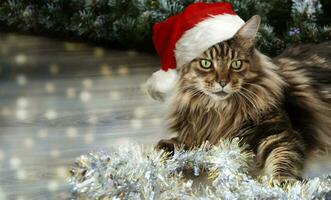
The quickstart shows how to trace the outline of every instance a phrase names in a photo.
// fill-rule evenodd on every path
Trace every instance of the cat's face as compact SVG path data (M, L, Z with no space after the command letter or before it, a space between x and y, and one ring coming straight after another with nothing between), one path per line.
M213 46L206 51L199 57L193 60L190 64L189 68L189 72L186 77L197 79L193 83L197 89L210 96L215 99L221 100L225 99L229 97L235 93L239 93L243 90L243 86L246 78L251 78L252 74L251 57L250 52L248 52L244 49L239 48L235 46L232 46L230 42L224 42Z
M257 69L254 69L254 40L259 24L259 19L252 18L240 29L233 39L215 45L206 50L203 54L192 61L182 70L183 87L191 88L197 93L198 91L216 100L223 100L236 95L251 96L245 87L253 79L258 76Z

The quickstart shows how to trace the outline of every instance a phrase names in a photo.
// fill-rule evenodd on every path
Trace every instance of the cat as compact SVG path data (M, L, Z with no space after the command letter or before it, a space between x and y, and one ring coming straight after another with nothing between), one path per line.
M266 175L276 180L301 179L304 162L309 154L313 150L331 146L331 104L330 100L331 74L331 62L308 51L309 47L285 52L272 60L255 49L254 45L260 22L260 17L256 15L247 21L231 39L217 44L211 47L198 57L178 70L179 78L175 90L168 100L170 106L168 112L167 119L169 131L177 135L170 139L162 139L156 147L172 151L179 146L183 146L188 149L198 146L207 141L212 144L216 144L220 139L240 138L241 145L246 146L255 154L256 166L262 175ZM331 47L330 42L325 44L329 51L325 51L324 56L331 58L330 51Z

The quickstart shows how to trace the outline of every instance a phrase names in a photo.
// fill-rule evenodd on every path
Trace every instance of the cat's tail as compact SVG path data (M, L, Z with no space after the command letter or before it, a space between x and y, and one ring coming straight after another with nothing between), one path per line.
M307 141L308 149L331 149L331 104L328 104L327 99L323 98L318 91L309 85L310 80L299 76L296 76L292 73L288 73L283 71L283 76L286 77L286 80L289 85L285 94L285 103L286 109L290 117L292 123L295 129L299 130L304 136Z
M308 141L312 146L331 149L331 42L326 42L316 45L304 45L286 50L283 54L274 59L275 63L280 66L281 73L289 86L288 94L292 100L290 111L294 106L295 108L292 117L293 121L297 121L300 129L306 136L306 138L312 138Z

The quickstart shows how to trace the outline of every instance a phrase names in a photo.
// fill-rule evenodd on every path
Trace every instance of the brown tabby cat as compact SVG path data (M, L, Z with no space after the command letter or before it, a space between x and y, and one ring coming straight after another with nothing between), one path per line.
M170 140L161 140L157 148L167 148L171 150L176 146L183 145L187 148L198 146L207 140L214 145L221 139L239 137L243 144L247 144L256 155L256 163L263 173L277 180L292 179L300 179L305 159L312 150L326 146L330 146L331 140L331 105L330 98L331 76L331 60L324 60L316 54L309 53L308 48L295 49L276 58L273 62L254 48L254 41L260 22L260 16L254 16L238 31L232 39L217 44L211 47L200 56L179 70L179 79L174 93L170 100L170 105L168 121L171 132L178 134ZM328 48L324 56L331 58L331 43L326 43L324 48Z

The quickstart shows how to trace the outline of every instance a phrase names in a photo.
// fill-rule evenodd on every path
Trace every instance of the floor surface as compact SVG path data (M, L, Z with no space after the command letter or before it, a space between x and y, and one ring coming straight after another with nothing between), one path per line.
M65 199L69 198L69 187L67 183L68 169L77 156L95 150L107 150L112 145L127 144L131 142L148 145L155 143L161 137L164 132L162 121L162 105L150 99L142 90L143 84L150 74L159 67L159 62L157 57L132 51L115 51L78 43L72 43L36 37L8 34L2 35L0 37L0 199L26 200Z

